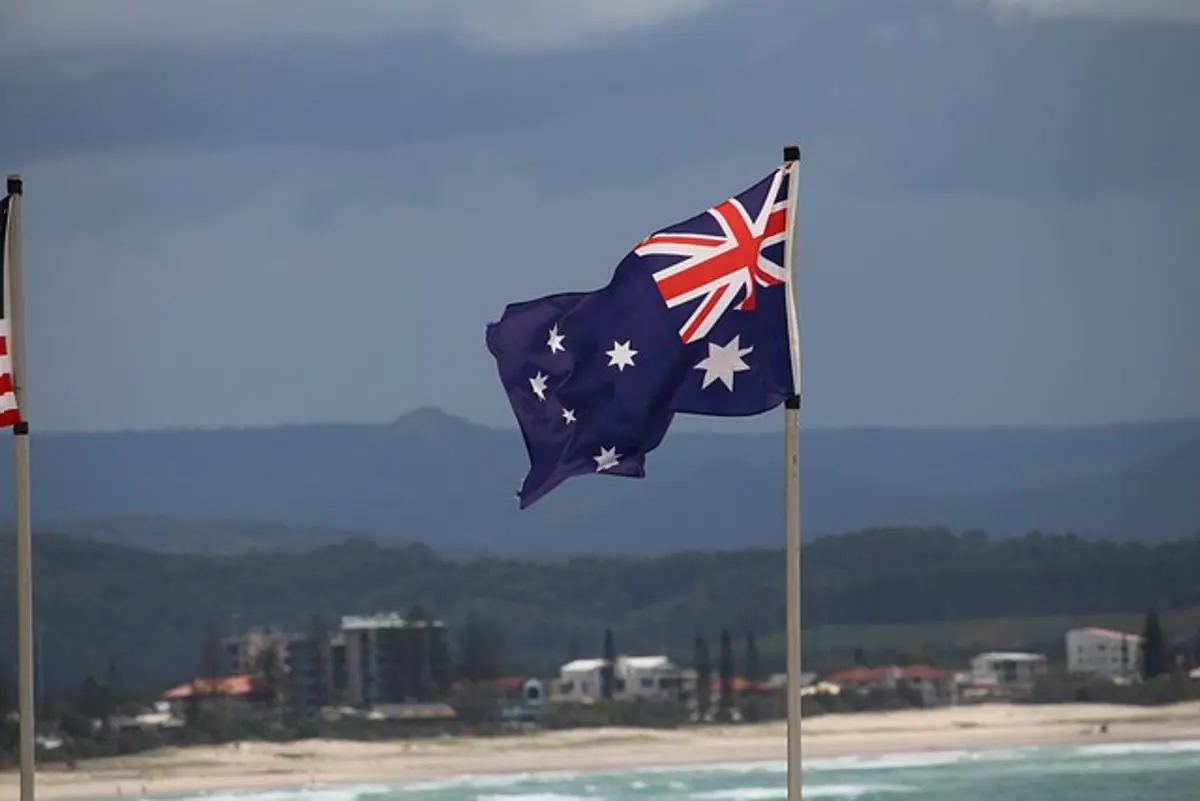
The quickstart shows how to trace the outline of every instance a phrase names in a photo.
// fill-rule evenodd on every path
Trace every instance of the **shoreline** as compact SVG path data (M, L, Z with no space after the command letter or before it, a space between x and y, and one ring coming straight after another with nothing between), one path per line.
M219 746L199 746L81 762L75 771L56 764L38 772L37 796L47 800L183 795L232 790L290 790L318 785L381 784L442 780L458 777L573 771L589 772L785 761L786 723L770 723L664 730L600 728L481 738L447 738L376 742L312 740L285 743L249 742ZM1073 704L1042 706L994 705L832 715L806 719L801 723L806 761L854 757L1061 746L1200 740L1200 702L1152 708ZM17 801L19 788L17 771L6 771L0 781L0 801Z

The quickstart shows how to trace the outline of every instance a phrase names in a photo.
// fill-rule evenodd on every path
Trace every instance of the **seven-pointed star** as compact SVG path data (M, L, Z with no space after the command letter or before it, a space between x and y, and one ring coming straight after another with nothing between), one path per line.
M547 383L548 377L538 371L535 377L529 379L532 390L540 401L545 401L545 394L547 387Z
M596 472L601 472L612 468L618 465L622 454L616 453L616 447L608 448L601 447L599 455L592 457L597 465Z
M610 358L608 365L617 367L619 371L623 371L626 366L632 367L635 366L633 357L639 352L631 348L631 341L628 340L622 343L614 341L612 349L605 352Z
M549 331L547 344L551 353L565 351L565 347L562 344L566 337L559 332L557 324L555 324Z
M575 413L573 409L569 409L563 408L562 415L566 424L571 424L576 421L576 417Z
M725 386L727 390L733 391L735 373L751 369L742 358L753 351L753 346L740 349L740 335L736 335L731 341L723 346L708 342L709 354L697 364L694 369L704 370L702 389L707 388L719 379Z

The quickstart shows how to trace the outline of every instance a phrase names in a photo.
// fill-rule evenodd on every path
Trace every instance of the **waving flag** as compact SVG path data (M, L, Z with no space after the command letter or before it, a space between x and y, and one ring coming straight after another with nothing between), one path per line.
M796 166L788 163L743 192L694 217L646 236L618 265L609 285L597 291L556 295L508 306L500 320L488 326L486 339L523 435L532 466L518 495L524 509L570 476L592 473L643 477L646 455L660 443L676 413L721 416L756 415L776 407L794 392L788 320L789 298L785 260L789 196Z
M9 281L8 231L9 227L9 196L0 199L0 428L9 428L20 422L21 418L14 389L13 366L10 351L12 336L8 301L10 296Z

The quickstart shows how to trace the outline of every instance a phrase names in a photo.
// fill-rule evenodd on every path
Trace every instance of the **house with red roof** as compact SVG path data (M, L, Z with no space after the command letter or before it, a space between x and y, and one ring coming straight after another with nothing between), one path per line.
M924 705L931 706L952 704L957 702L957 672L925 665L876 667L857 666L833 673L824 679L825 683L838 686L844 691L868 692L872 690L896 691L903 688L916 692L921 698Z
M254 677L248 673L223 677L209 678L196 678L188 682L168 689L161 694L161 699L169 704L172 714L182 718L194 716L198 711L218 711L235 716L247 716L253 713L256 703L266 700L264 695L255 684Z

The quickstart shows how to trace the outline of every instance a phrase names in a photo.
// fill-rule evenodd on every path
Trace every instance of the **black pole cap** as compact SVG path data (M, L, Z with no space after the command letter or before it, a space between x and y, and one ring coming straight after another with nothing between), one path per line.
M18 195L23 194L23 182L20 176L14 174L8 176L6 185L7 193L11 195Z
M784 162L798 162L801 158L801 153L798 145L789 145L784 147L783 152L783 158Z

